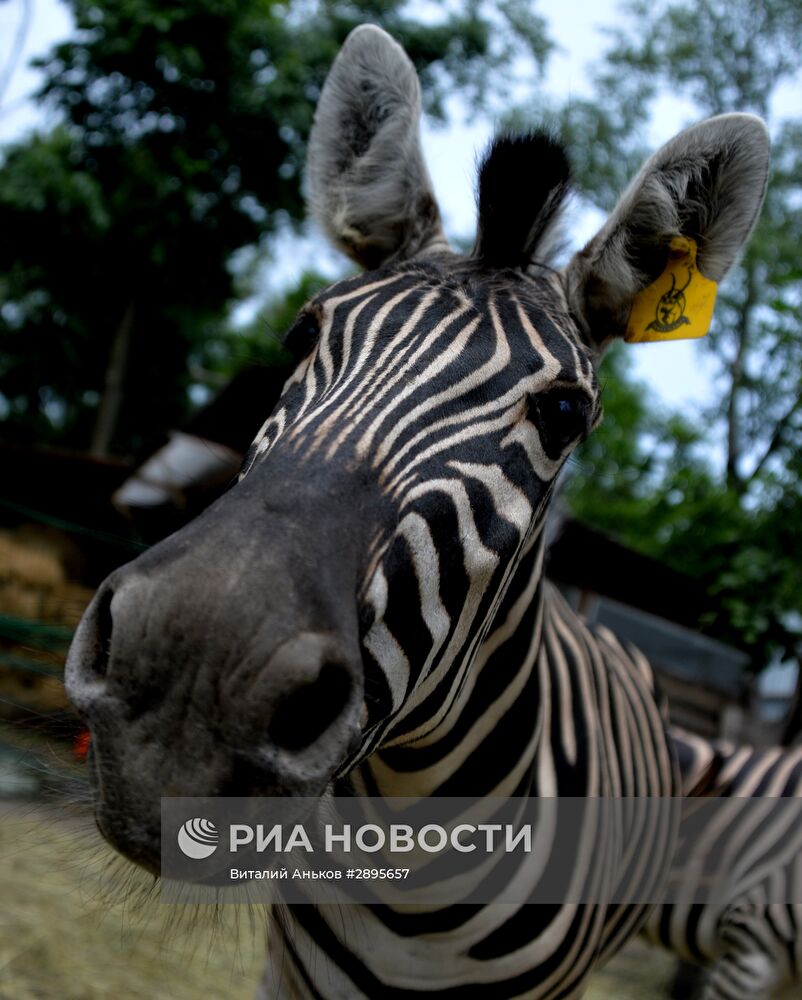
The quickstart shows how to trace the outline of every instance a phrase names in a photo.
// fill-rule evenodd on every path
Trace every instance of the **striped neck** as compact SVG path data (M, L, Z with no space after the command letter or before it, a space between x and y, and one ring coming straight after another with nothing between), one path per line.
M424 737L411 741L392 741L371 755L349 777L358 794L390 796L522 795L536 792L538 781L536 762L546 721L547 700L542 697L543 676L538 664L543 629L546 585L543 578L544 542L542 530L532 537L474 657L445 679L444 701L448 704L439 720Z

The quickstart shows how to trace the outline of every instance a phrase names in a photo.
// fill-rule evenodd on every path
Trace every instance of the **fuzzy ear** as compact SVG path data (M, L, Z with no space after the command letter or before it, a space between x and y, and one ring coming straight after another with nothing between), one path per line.
M312 213L334 244L365 268L375 268L395 258L409 258L436 243L445 245L438 209L422 154L419 135L420 87L415 68L402 48L379 27L364 24L349 34L328 76L317 109L309 145L307 172Z
M480 164L478 180L478 232L473 254L489 268L511 267L525 270L535 256L545 260L549 255L557 222L568 191L570 168L563 148L545 132L533 132L528 134L500 136L494 139Z
M646 162L601 230L567 265L565 277L569 305L585 338L592 348L601 348L612 338L624 335L635 296L661 275L667 266L671 242L678 237L692 238L698 247L696 266L703 277L719 283L735 262L757 220L766 190L769 161L768 130L760 119L747 114L730 114L708 119L680 133Z

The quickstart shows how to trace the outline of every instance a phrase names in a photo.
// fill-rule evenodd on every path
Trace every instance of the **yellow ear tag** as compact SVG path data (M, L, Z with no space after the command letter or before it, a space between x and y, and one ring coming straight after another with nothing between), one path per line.
M666 267L658 279L637 295L634 299L624 340L631 343L699 338L706 335L710 327L718 284L701 274L696 265L697 248L694 239L676 236L671 242Z

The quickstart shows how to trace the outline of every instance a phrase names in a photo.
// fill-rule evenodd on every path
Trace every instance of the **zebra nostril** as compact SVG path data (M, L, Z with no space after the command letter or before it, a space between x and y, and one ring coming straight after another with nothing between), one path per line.
M107 672L110 652L113 624L111 605L114 594L113 588L108 587L99 595L95 609L94 618L94 632L93 641L84 665L87 674L99 679L105 678Z
M98 593L81 620L72 641L65 666L65 690L70 700L80 713L87 717L102 702L109 666L113 624L111 608L114 589L106 584Z
M300 686L279 701L268 727L268 735L275 746L291 752L303 750L317 742L342 713L349 701L352 683L348 670L343 664L336 662L326 662L322 666L316 680Z

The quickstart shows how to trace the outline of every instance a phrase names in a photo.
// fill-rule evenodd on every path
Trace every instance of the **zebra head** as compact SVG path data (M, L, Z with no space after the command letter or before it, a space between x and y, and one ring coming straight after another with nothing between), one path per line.
M517 568L536 548L552 483L569 455L600 418L599 391L594 367L607 342L623 334L633 299L664 267L669 241L677 234L692 235L700 245L699 268L716 281L727 271L755 221L766 179L766 131L758 120L741 114L712 119L683 133L649 160L601 231L561 272L548 267L547 252L568 182L567 160L558 144L544 134L496 140L479 168L479 231L472 253L460 256L447 245L419 142L420 89L415 71L403 50L380 29L366 25L349 36L324 86L310 143L308 173L312 211L333 242L361 265L362 273L332 285L307 304L287 336L298 365L259 432L236 485L196 520L105 580L81 623L67 664L68 691L92 729L92 766L99 826L114 845L147 866L158 867L160 795L319 794L378 747L428 738L452 721L474 660Z

